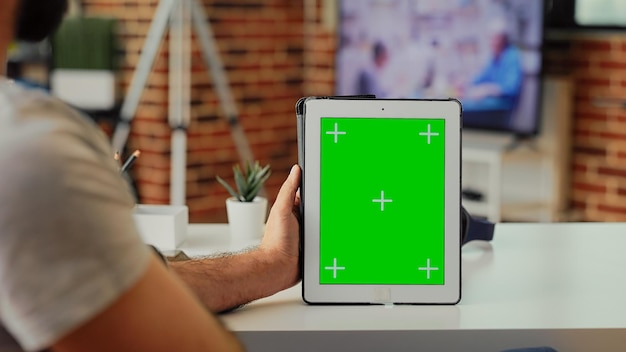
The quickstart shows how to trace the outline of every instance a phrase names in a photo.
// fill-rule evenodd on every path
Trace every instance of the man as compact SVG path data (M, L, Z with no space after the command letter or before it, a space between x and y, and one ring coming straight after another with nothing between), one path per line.
M507 28L507 24L503 17L492 20L488 27L490 43L491 57L489 62L465 90L461 92L464 109L510 110L514 108L521 90L523 79L523 75L520 52L510 41Z
M0 76L0 351L178 351L241 350L239 343L205 308L218 312L274 293L298 283L298 224L294 212L299 202L297 194L301 171L295 166L280 191L270 214L263 239L258 248L244 254L212 259L171 263L169 270L141 241L132 219L133 197L120 177L106 138L91 121L41 92L26 91L4 78L3 67ZM67 6L66 0L1 0L0 5L0 62L5 62L8 44L14 39L40 40L52 32L61 19Z
M389 60L389 55L386 46L381 42L377 40L372 47L372 65L365 68L361 71L358 77L356 94L362 95L367 94L373 94L377 97L387 97L387 92L384 91L381 82L381 77L386 66Z

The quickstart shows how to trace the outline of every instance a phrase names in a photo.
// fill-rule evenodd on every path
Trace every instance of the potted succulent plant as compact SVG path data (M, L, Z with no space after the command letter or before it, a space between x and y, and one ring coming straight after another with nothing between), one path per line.
M261 167L258 161L255 162L247 161L242 169L239 164L233 165L233 170L235 183L235 187L231 187L225 180L218 176L216 176L217 181L230 193L231 197L226 200L227 215L231 234L231 237L242 240L250 240L260 238L262 234L267 212L267 199L258 195L271 173L270 166L268 165Z

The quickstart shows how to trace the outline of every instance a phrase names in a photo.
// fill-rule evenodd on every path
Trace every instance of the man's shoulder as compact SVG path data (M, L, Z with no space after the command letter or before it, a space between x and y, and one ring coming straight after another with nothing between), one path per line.
M108 144L104 135L89 119L74 109L43 91L24 89L5 80L0 80L0 150L11 151L23 151L45 147L51 141L60 137L67 143L75 143L77 139L92 145L91 148L106 148Z
M0 99L3 99L8 105L8 107L14 110L19 110L25 107L31 107L42 106L53 103L57 100L49 95L45 90L36 88L27 88L23 86L18 82L6 79L0 77ZM61 109L61 105L55 107Z
M60 127L79 126L83 128L87 127L86 123L86 118L79 112L41 89L27 89L22 87L18 84L8 80L0 79L0 101L2 104L0 111L0 125L6 129L27 127L32 125L41 124L55 124Z

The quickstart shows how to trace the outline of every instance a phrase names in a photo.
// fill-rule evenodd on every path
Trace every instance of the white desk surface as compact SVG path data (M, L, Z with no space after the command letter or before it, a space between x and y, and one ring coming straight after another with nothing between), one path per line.
M310 306L301 301L301 285L252 303L238 311L221 316L227 326L238 334L250 350L269 351L383 350L404 351L447 351L452 350L475 351L499 351L507 348L549 345L560 351L625 351L626 345L626 224L606 223L516 224L497 224L494 240L490 243L476 242L466 245L462 251L462 301L454 306ZM188 238L181 248L191 257L228 250L235 250L254 243L229 243L228 226L223 225L190 225Z

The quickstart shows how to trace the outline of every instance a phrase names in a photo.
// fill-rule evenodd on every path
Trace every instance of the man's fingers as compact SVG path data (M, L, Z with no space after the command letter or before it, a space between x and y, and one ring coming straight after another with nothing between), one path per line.
M282 210L290 210L294 206L295 200L294 196L299 186L300 176L300 169L298 165L294 165L291 169L290 173L288 177L281 187L277 196L275 206Z
M299 206L301 201L300 192L300 190L299 187L297 191L296 191L294 203L295 206Z

